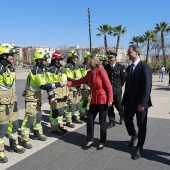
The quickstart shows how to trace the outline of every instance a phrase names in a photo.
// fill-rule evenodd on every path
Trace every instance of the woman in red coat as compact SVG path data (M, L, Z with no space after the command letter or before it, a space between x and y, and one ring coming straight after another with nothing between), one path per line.
M98 57L93 56L88 58L88 66L91 70L87 72L86 76L78 80L66 82L69 87L88 83L91 89L91 101L89 110L87 118L87 144L82 148L84 149L88 149L93 145L94 135L94 120L96 117L98 112L99 112L100 132L100 143L98 147L99 150L103 149L106 139L106 121L108 106L109 108L112 104L113 100L113 94L112 87L107 74L105 70L102 66Z

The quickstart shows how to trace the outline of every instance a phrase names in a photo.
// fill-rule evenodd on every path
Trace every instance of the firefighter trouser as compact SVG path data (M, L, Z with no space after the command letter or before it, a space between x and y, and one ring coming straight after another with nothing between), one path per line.
M70 99L68 103L67 108L65 114L66 112L66 122L68 122L72 123L72 116L75 116L77 120L80 120L80 105L81 95L80 91L70 91L69 93Z
M90 101L91 100L90 97L90 90L88 89L82 89L81 94L82 92L82 96L80 106L80 117L87 117L87 113L89 109Z
M27 141L25 142L29 141L30 127L33 126L33 130L37 130L41 136L43 133L41 122L42 117L41 108L41 103L40 101L36 102L26 101L25 104L25 113L26 111L24 118L24 119L21 126L21 137L22 141Z
M54 131L58 130L59 127L63 127L63 120L64 112L66 108L66 101L65 103L64 99L56 99L55 102L50 102L50 101L49 99L50 109L51 109L50 112L50 118L49 118L50 120L52 131Z
M15 144L18 144L18 130L19 126L18 119L18 109L17 102L12 103L14 104L8 104L4 105L0 104L0 151L3 151L4 149L4 137L6 134L6 133L8 134L8 138L11 139L15 140Z

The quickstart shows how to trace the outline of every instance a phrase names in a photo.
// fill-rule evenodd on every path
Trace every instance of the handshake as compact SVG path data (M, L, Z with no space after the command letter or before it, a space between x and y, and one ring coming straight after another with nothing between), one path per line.
M60 82L60 87L63 87L67 85L67 82Z

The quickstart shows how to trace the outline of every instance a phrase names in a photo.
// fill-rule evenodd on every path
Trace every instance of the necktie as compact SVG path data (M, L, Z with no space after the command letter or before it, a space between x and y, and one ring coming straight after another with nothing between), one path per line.
M131 64L130 72L129 75L132 75L133 73L133 69L135 65L133 64Z
M112 64L111 67L112 71L114 68L114 66Z

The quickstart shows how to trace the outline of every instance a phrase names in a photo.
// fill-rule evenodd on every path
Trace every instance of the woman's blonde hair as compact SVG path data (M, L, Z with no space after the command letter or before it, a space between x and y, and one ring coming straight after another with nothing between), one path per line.
M103 67L99 58L95 56L92 56L87 59L91 59L90 60L88 63L88 67L92 70L96 68L96 67L99 68L103 68Z

